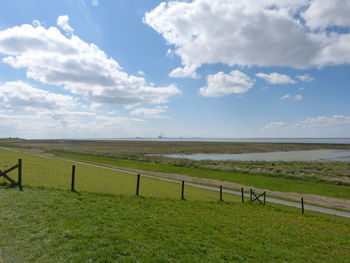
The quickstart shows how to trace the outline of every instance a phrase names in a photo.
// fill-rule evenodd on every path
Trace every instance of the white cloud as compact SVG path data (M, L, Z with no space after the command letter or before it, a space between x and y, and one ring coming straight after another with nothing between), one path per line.
M208 75L207 80L207 86L200 88L200 92L202 96L209 97L218 97L225 96L231 94L242 94L247 92L253 85L253 81L245 74L237 70L235 70L228 74L221 72L212 75Z
M290 98L290 94L288 94L281 96L280 99L289 99Z
M205 64L223 63L231 66L235 65L252 66L286 66L298 68L303 68L350 63L350 34L345 31L341 32L335 31L331 33L321 30L311 30L307 25L316 21L323 21L317 15L307 15L319 1L315 0L286 1L274 0L237 0L233 1L223 0L195 0L193 1L173 1L162 3L151 11L145 14L144 22L161 34L168 44L174 46L174 52L181 58L182 66L171 73L171 76L182 77L192 77L196 69ZM324 1L338 10L326 24L348 25L349 11L343 11L332 2L341 3L348 5L348 0ZM336 14L340 16L339 21L335 20ZM301 20L302 16L306 19L305 23Z
M334 115L332 116L327 116L309 117L304 120L295 123L277 122L272 122L265 125L262 131L264 136L287 137L347 137L350 132L350 116L338 115Z
M167 107L165 106L158 106L154 108L139 108L133 109L130 113L130 115L135 116L143 117L148 118L167 118L167 117L160 114L164 113L167 109Z
M350 0L314 0L303 14L303 18L305 19L307 26L314 30L320 29L324 29L331 26L350 27Z
M184 67L183 68L179 67L173 70L169 73L169 76L175 78L196 78L198 77L196 73L195 72L196 68Z
M87 43L73 34L69 37L65 36L55 27L45 28L41 26L37 27L26 24L24 25L15 27L0 31L0 53L7 55L3 61L15 68L27 68L27 77L49 85L62 86L67 90L75 94L83 96L87 100L97 103L124 104L135 104L139 103L150 104L158 104L167 102L170 97L181 93L179 89L174 85L170 85L163 87L156 87L151 84L147 83L143 77L129 75L123 71L119 64L114 59L110 58L101 50L96 45ZM58 22L67 29L68 19L64 19L60 17Z
M0 103L2 110L7 109L13 111L22 111L42 109L56 110L59 109L70 109L74 108L78 105L71 96L64 95L50 92L30 86L30 85L20 81L16 82L6 82L0 86Z
M302 81L305 82L311 82L315 79L307 74L303 74L305 75L298 75L297 78Z
M289 124L285 122L273 122L266 124L264 127L264 129L274 129L278 128L285 127Z
M257 73L256 76L263 79L270 84L294 84L297 82L289 76L288 75L280 74L275 72L273 73L268 74L262 73Z
M69 24L68 21L69 21L69 17L66 15L62 15L64 16L59 16L57 19L57 25L62 28L65 32L69 34L73 33L74 30L73 29Z
M290 94L286 94L286 95L280 97L280 99L284 100L289 99L296 101L300 101L303 100L303 96L299 94L292 96Z
M313 117L308 117L306 120L299 122L294 125L295 128L325 128L338 127L349 126L350 124L350 116L338 115L334 115L329 117L327 116L320 116L312 118Z
M35 115L19 114L13 115L0 113L0 137L9 137L7 136L26 138L103 138L128 137L139 136L143 130L144 120L136 118L130 118L121 116L111 117L96 115L92 113L80 112L75 112L57 111L54 113L47 111Z

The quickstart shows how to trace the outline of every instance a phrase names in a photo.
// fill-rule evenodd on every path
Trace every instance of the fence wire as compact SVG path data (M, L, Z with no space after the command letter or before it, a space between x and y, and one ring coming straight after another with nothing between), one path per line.
M24 186L37 186L53 188L65 190L70 190L72 181L72 166L75 165L75 180L74 189L78 192L84 192L105 193L127 195L135 195L136 191L137 175L95 166L67 161L49 157L46 157L0 149L0 169L4 170L16 164L20 157L23 161L23 176L22 181ZM149 197L156 197L180 199L182 190L181 182L172 182L141 176L140 178L139 195ZM201 189L191 186L185 184L184 197L187 200L211 200L216 201L220 199L220 192L206 189ZM230 194L223 193L223 200L228 201L239 201L239 197L234 196ZM4 180L0 178L0 183ZM13 172L15 177L16 172Z

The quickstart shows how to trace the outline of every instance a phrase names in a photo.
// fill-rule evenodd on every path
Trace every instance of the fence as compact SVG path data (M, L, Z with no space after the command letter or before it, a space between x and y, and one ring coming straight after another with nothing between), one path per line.
M245 195L243 187L241 190L241 196L238 196L226 193L222 186L215 188L202 189L194 186L195 184L161 178L152 178L152 176L140 175L130 172L124 172L111 168L102 167L98 165L78 163L52 158L27 154L20 154L24 162L22 170L23 176L21 185L36 186L40 186L59 189L85 192L106 193L129 195L140 195L150 197L174 198L178 199L195 200L230 201L245 202ZM5 168L16 162L19 152L7 152L6 156L0 149L0 168ZM266 193L256 194L251 188L249 202L256 202L265 205L266 201Z
M14 187L18 186L21 192L23 190L22 185L22 161L23 160L19 159L17 164L5 170L4 171L0 170L0 177L4 178L6 180L11 183L11 186ZM17 181L10 176L9 173L15 170L17 169L18 173L17 177Z

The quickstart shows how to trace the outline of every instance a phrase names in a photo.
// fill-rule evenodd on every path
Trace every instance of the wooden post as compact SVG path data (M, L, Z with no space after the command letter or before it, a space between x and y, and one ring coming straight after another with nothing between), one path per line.
M23 191L22 182L22 159L18 159L18 184L20 191Z
M140 174L137 175L137 180L136 193L137 197L139 194L140 180Z
M186 182L182 181L182 185L181 198L183 200L185 200L184 193L184 189L185 183Z
M221 184L220 189L220 201L223 201L223 188Z
M74 192L75 192L75 170L76 166L74 165L72 165L72 170L71 185L71 191Z
M301 198L301 202L302 214L304 214L304 202L303 198Z
M250 201L252 201L252 195L253 193L252 188L250 188Z
M266 190L264 193L264 199L263 203L265 206L266 202Z
M241 187L241 191L242 203L244 203L244 191L243 187Z

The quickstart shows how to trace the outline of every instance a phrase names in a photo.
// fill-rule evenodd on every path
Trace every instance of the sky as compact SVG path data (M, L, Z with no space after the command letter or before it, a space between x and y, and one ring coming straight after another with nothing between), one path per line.
M194 0L190 1L100 0L64 0L58 1L36 0L0 0L0 137L16 137L32 139L69 138L111 138L156 137L161 134L167 137L251 138L278 137L350 137L350 0Z

